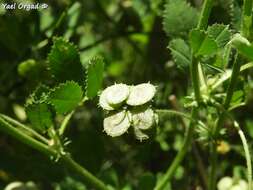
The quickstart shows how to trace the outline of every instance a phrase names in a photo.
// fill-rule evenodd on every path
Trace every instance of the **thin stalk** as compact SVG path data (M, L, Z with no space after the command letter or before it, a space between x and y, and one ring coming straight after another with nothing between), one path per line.
M65 117L61 124L60 128L59 129L59 134L61 137L64 133L66 129L68 124L74 113L74 110L72 111L67 115Z
M68 166L68 168L77 173L88 183L94 187L99 190L109 190L105 184L100 180L93 175L88 171L76 162L68 155L63 155L61 158L61 159L64 164L64 165Z
M52 157L56 158L58 156L58 152L51 147L48 146L29 136L13 126L1 117L0 118L0 130L4 132L18 140L27 145L44 154L51 158ZM107 186L100 180L84 168L77 163L72 159L71 159L69 155L65 154L66 155L61 155L61 159L63 160L64 165L65 165L70 169L74 171L81 176L84 180L95 188L99 190L108 190Z
M237 80L240 73L240 63L237 58L238 57L238 53L236 53L232 72L231 77L228 88L227 87L226 97L224 102L223 107L225 111L222 111L214 128L213 131L214 138L216 138L218 134L220 129L223 125L225 120L226 113L225 112L229 107L234 91L235 85L236 87ZM217 165L217 161L218 157L216 148L216 144L215 142L211 142L210 154L211 156L211 169L209 179L209 190L215 190L216 183L217 179L216 175Z
M198 106L201 101L200 85L199 70L199 66L198 66L199 64L198 59L193 56L192 56L191 73L192 82L194 91L194 95L196 100L198 104Z
M200 17L197 28L200 29L205 29L207 27L210 14L213 4L213 0L205 0L203 6Z
M199 121L194 119L192 116L191 114L191 116L179 111L166 109L156 109L156 112L159 114L163 114L174 115L182 117L189 120L194 123L197 124L202 127L206 129L208 128L203 124L203 123Z
M189 126L186 130L186 132L183 144L180 150L174 159L172 163L166 172L161 180L162 181L159 181L154 189L155 190L163 190L167 184L174 175L176 170L184 158L191 144L193 132L194 132L194 128L195 122L191 121ZM192 111L192 115L191 116L192 118L196 118L198 111L197 107L194 107Z
M245 136L238 123L236 122L234 123L235 127L238 131L238 133L242 142L243 147L244 149L246 161L247 166L248 180L248 190L251 190L252 188L252 162L250 153L249 148L246 137Z
M195 122L191 121L188 128L186 130L185 138L182 147L174 159L172 163L164 175L161 181L156 184L155 190L162 190L168 182L173 176L176 170L184 158L187 151L191 144L192 138L193 135ZM194 92L195 98L198 104L198 106L201 101L200 85L199 74L198 59L193 56L195 55L192 55L191 74L192 81ZM213 2L213 0L205 0L202 10L199 22L197 28L203 30L201 29L206 29L212 6ZM192 110L191 117L195 119L198 115L198 107L194 107Z
M41 152L50 157L53 156L53 157L57 155L57 152L51 148L44 144L40 142L29 136L17 128L14 127L9 123L1 117L0 118L0 130L4 132L18 140L27 145Z
M244 37L249 37L250 33L250 29L252 26L252 14L253 0L244 0L243 9L241 32ZM227 95L224 102L224 108L226 111L229 107L233 94L235 86L237 82L240 71L240 63L237 59L238 55L238 53L236 53L235 61L234 61L232 74L231 77L227 91ZM216 148L212 148L211 157L211 161L213 165L211 168L210 177L210 183L209 190L213 190L215 189L216 179L216 174L217 156L217 152ZM218 136L217 135L220 129L224 123L226 113L225 115L224 111L223 113L221 113L219 118L217 124L214 129L214 136Z
M46 144L50 143L49 142L48 139L47 139L32 129L21 123L17 121L10 117L3 114L0 114L0 118L1 117L11 124L18 127L22 129L28 133L32 135L42 142Z
M76 109L72 111L68 114L67 114L63 120L59 129L59 134L61 137L64 133L72 117L77 109ZM89 100L88 97L84 96L84 97L81 102L80 101L79 107L83 105L85 102Z
M250 31L252 27L252 14L253 0L244 0L243 9L243 15L242 19L241 32L243 36L247 38L248 37L250 36Z

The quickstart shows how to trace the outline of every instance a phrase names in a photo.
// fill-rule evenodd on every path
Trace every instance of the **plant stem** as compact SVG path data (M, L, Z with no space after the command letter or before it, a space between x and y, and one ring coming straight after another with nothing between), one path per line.
M251 157L250 153L249 148L246 137L245 136L238 123L236 122L234 123L235 127L238 131L238 133L241 139L245 154L246 162L247 166L248 180L248 190L251 190L252 188L252 164Z
M68 125L70 120L74 114L77 109L76 107L76 109L72 111L68 114L67 114L63 120L59 129L59 134L61 137L64 133ZM85 102L89 100L88 97L84 96L78 107L82 106Z
M53 149L53 148L46 145L40 142L29 136L13 126L2 118L1 116L0 119L0 130L4 132L18 140L27 145L35 149L51 158L52 157L56 158L58 156L58 152ZM77 173L88 183L98 190L108 190L107 186L100 180L93 175L88 171L77 163L66 154L65 155L61 155L61 159L62 159L64 164Z
M29 133L35 137L42 142L46 144L50 143L49 142L48 139L47 139L32 129L26 126L10 117L2 114L0 114L0 118L1 117L11 124L18 127L22 129L28 133Z
M67 114L62 122L60 127L59 130L59 134L61 137L64 133L66 129L68 124L74 113L74 110L72 111L68 114Z
M242 19L243 19L241 27L241 32L244 37L249 37L251 25L252 25L252 14L253 0L244 0L243 9L243 14ZM233 69L231 77L227 91L227 94L224 103L224 108L226 111L229 107L233 94L234 90L240 71L240 63L238 59L237 61L238 53L236 53L235 60L234 59ZM216 179L216 173L217 157L217 153L216 148L210 148L212 149L211 156L211 162L212 166L211 168L210 177L209 190L213 190L215 189ZM215 126L213 134L215 138L216 137L220 129L224 123L225 118L225 114L226 113L222 112L219 118L216 126ZM213 142L211 146L214 146Z
M160 182L156 184L155 190L162 190L170 179L172 178L176 170L181 162L184 158L187 151L191 144L192 138L192 137L194 130L195 121L193 122L191 121L189 126L186 130L185 138L182 147L174 159L172 163L165 174ZM199 79L199 73L198 60L192 54L191 75L194 92L195 98L198 104L198 106L201 101L201 97ZM197 28L203 30L201 29L206 29L213 2L213 0L205 0L202 10L199 22ZM198 115L198 107L194 107L193 107L191 115L191 118L195 119Z
M108 189L104 183L100 180L94 176L84 168L76 162L68 155L63 155L61 159L62 159L63 163L67 166L72 170L79 174L86 182L93 186L97 189L102 190L108 190Z
M201 101L200 85L199 72L199 66L198 68L199 63L197 59L193 56L192 56L191 73L192 82L194 91L194 95L196 100L198 104L199 105Z
M172 163L166 172L161 180L162 181L159 181L154 189L155 190L163 190L167 184L170 179L172 178L175 173L176 170L184 158L186 153L187 153L189 146L191 145L192 137L194 130L194 126L195 122L191 121L189 126L186 130L185 138L182 146L180 150L174 159ZM196 118L198 111L197 107L194 107L192 111L192 118Z
M213 4L213 0L205 0L203 6L200 17L197 28L203 30L201 29L206 29L207 25L208 25L208 21L210 14Z
M193 118L191 114L191 116L179 111L166 109L157 109L155 110L158 114L162 114L175 115L185 118L189 120L193 123L197 124L202 127L205 128L207 127L201 122L198 122L200 121L194 119L194 116Z
M56 156L57 152L52 149L46 145L38 141L24 133L18 129L14 127L6 121L1 117L0 118L0 130L8 134L16 139L29 146L41 152L50 157L52 156Z
M248 37L250 36L250 32L252 25L252 14L253 0L244 0L243 9L243 15L242 19L241 32L243 36L247 38Z

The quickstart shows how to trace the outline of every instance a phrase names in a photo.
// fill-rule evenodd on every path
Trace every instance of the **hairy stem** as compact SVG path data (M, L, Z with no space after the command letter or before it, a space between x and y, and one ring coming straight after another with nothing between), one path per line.
M21 123L15 120L8 116L1 114L0 113L0 117L1 117L8 122L13 125L20 128L21 129L22 129L29 134L33 136L42 142L46 144L47 144L49 143L48 139L47 139L32 129Z
M51 158L52 157L56 158L58 156L58 152L51 147L40 142L29 136L13 126L1 117L0 118L0 130L4 132L18 140L27 145L46 155ZM65 154L60 156L64 164L65 165L70 169L74 171L81 176L84 180L95 188L99 190L108 190L107 186L100 180L93 175L88 171L73 160L69 155Z
M50 157L53 156L53 157L56 156L57 152L51 148L47 146L47 145L40 142L29 136L17 128L14 127L9 123L1 117L0 118L0 130L4 132L18 140L27 145L45 154Z

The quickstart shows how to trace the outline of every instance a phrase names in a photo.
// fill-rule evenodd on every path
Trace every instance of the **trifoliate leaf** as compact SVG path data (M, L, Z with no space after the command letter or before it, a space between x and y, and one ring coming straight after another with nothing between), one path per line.
M63 82L67 81L68 80L73 80L82 84L84 80L84 70L80 61L79 53L76 47L71 43L60 37L56 37L58 38L54 38L52 48L48 56L49 66L49 68L53 76L55 77L56 81Z
M186 43L183 39L174 39L170 42L169 47L169 48L171 51L172 56L174 61L177 65L180 68L184 68L190 65L191 59L191 54L189 46Z
M128 85L122 84L115 84L105 89L106 96L107 102L111 105L115 106L119 105L125 101L128 97L130 92L130 87Z
M208 28L207 32L210 37L215 40L219 48L223 47L230 41L231 37L231 32L229 31L229 27L226 25L219 24L215 24L213 25L208 27Z
M46 103L43 103L39 104L32 104L28 105L26 109L27 115L32 125L32 127L38 130L43 131L49 128L53 125L52 116L52 114L50 110L48 105Z
M83 94L82 89L77 83L72 81L68 81L68 82L60 84L60 85L50 92L48 102L53 105L55 109L59 114L63 114L72 110L81 102Z
M198 11L194 8L190 6L190 4L183 0L170 0L166 3L163 18L163 26L164 30L168 36L173 37L186 37L189 31L194 28L197 24L198 20Z
M253 60L253 44L252 44L245 38L239 34L235 34L231 41L231 44L243 55L251 60Z
M126 102L128 105L133 106L138 106L143 105L151 101L154 96L156 92L156 90L155 86L149 83L143 83L138 85L130 87L130 93L128 98Z
M137 128L142 130L146 130L151 128L155 123L155 116L154 112L151 108L147 108L143 107L145 108L138 108L131 111L132 117L132 125Z
M216 44L215 40L208 36L208 34L203 31L196 29L195 29L191 31L190 36L190 42L192 49L193 52L196 57L201 56L209 56L213 54L217 51L218 47L217 42Z
M98 91L99 91L102 85L103 78L104 64L104 60L100 57L96 57L92 59L91 59L88 65L87 70L86 77L87 75L86 82L86 95L88 98L92 98L96 96Z
M127 111L123 110L112 114L108 116L104 119L104 129L107 134L108 135L114 137L120 136L126 132L130 126L131 116Z

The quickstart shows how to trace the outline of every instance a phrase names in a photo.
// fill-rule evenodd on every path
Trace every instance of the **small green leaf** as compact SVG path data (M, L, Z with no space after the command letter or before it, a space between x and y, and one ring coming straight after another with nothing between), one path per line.
M49 66L49 68L52 74L58 82L64 82L68 80L73 80L77 82L82 83L84 79L84 70L80 61L79 53L76 47L71 43L60 37L56 38L54 38L53 43L54 43L50 52L48 56Z
M236 34L231 41L231 44L243 55L252 61L253 59L253 44L252 44L245 38L239 34Z
M55 109L59 114L63 114L72 110L81 102L83 94L82 89L77 83L72 81L68 81L68 82L61 84L53 90L50 92L48 102L53 105Z
M177 65L179 68L183 68L189 66L191 61L191 55L189 46L186 43L183 39L174 39L170 42L169 47L169 48L171 51L172 56L174 61Z
M196 57L201 56L209 56L213 54L217 51L218 47L217 42L216 44L215 40L210 37L203 31L196 29L195 29L191 31L190 36L190 42L192 49L193 52Z
M229 27L226 25L219 24L215 24L213 25L208 27L208 28L207 32L209 36L215 40L219 48L223 47L230 41L231 37L231 32L229 31Z
M53 125L52 116L52 114L50 110L48 105L46 103L43 103L39 104L31 104L26 107L26 109L27 115L31 123L34 128L40 131L44 131L49 128Z
M91 59L87 69L87 73L86 88L86 95L88 98L92 98L96 96L98 91L99 91L102 85L103 78L104 64L104 60L100 57L96 57L92 59Z
M183 0L179 0L175 1L176 0L171 0L166 3L164 12L163 17L163 26L164 30L168 36L173 37L187 37L188 32L196 26L198 21L198 10L190 6L190 4Z

